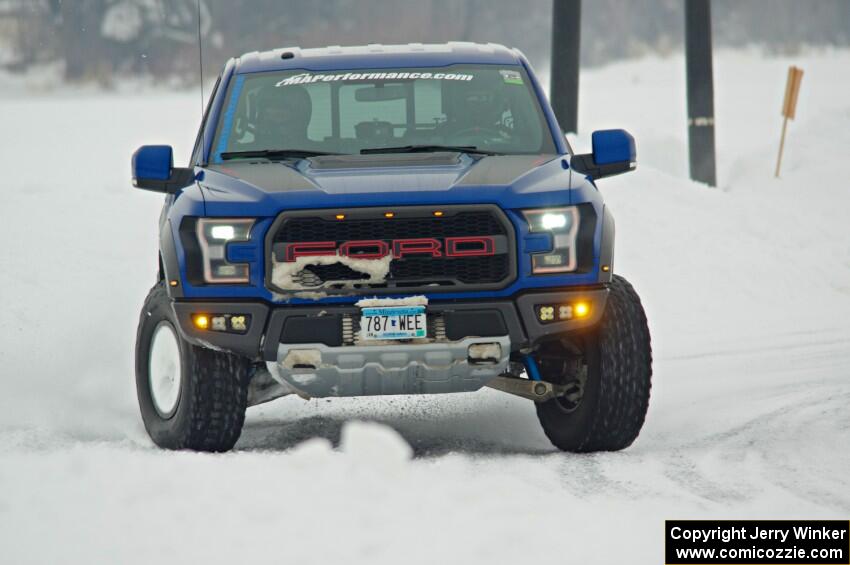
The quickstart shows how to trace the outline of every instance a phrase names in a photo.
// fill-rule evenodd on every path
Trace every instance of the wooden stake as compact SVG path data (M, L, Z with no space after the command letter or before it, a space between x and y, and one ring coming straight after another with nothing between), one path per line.
M788 121L788 117L783 118L783 123L778 156L775 173L775 177L779 179L780 173L781 163L783 154L787 125Z
M803 72L804 71L794 66L789 67L784 100L782 110L783 120L783 124L775 173L775 177L779 178L786 134L788 119L795 119L796 108Z

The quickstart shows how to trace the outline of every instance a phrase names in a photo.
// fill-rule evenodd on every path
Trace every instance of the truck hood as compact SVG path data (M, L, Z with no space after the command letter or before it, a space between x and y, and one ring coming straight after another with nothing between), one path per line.
M512 155L479 157L454 152L325 156L288 162L236 161L213 165L200 170L199 184L203 190L206 216L273 216L285 209L332 208L438 204L493 203L505 208L564 205L570 203L571 183L585 179L572 178L565 159L558 155Z

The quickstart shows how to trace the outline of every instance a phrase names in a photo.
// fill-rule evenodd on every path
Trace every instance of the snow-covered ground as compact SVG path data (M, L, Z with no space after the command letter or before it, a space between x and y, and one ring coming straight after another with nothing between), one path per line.
M637 442L625 452L579 456L555 452L539 430L532 404L491 390L453 396L312 401L288 398L252 409L236 451L223 455L163 452L151 446L136 411L132 361L137 312L155 273L158 196L132 190L128 181L131 150L144 143L171 143L186 157L199 119L198 94L151 91L111 93L32 91L0 82L0 230L0 561L6 563L171 561L342 563L528 562L661 563L664 518L846 518L850 511L850 248L850 188L845 167L850 138L850 52L842 51L767 59L754 52L723 52L715 58L719 190L688 182L682 57L623 63L582 74L579 150L587 147L591 128L626 127L638 139L638 171L599 183L617 217L617 271L632 279L648 310L656 355L653 395L646 427ZM805 69L797 120L790 125L782 180L773 179L786 68L793 63Z

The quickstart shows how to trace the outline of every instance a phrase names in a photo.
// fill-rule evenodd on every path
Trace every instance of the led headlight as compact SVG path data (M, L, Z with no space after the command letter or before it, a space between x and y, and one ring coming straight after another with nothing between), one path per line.
M550 232L553 237L553 247L551 251L532 254L532 273L539 274L569 272L575 270L577 266L576 241L578 232L579 216L576 207L563 207L546 209L528 210L523 212L531 232Z
M251 229L254 223L254 219L237 219L199 218L196 225L196 232L202 258L204 280L208 283L248 283L250 279L249 272L250 266L246 263L231 263L227 261L226 250L227 243L234 242L249 241Z

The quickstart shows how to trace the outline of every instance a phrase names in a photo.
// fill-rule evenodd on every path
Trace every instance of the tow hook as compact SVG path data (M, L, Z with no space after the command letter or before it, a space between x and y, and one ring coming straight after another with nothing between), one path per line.
M569 387L566 385L556 385L547 381L537 380L530 380L521 378L505 376L498 376L491 380L486 386L511 394L525 398L537 402L544 402L556 397L563 396L567 391Z

